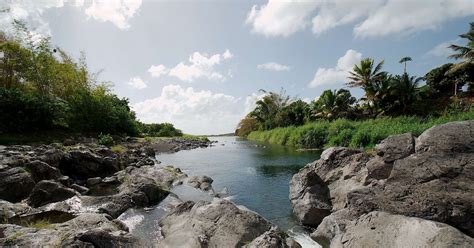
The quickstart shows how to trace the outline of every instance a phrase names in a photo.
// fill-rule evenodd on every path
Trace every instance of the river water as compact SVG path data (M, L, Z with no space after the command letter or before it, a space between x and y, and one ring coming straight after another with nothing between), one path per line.
M164 165L171 165L181 168L187 175L207 175L214 179L213 187L217 193L226 189L229 195L229 199L237 204L242 205L256 212L286 231L305 247L318 247L298 224L292 213L289 197L289 182L293 174L306 164L319 158L320 152L301 152L290 148L265 144L260 144L235 137L215 137L209 139L217 141L212 147L196 149L169 154L160 154L156 157ZM157 227L158 219L165 213L166 209L162 207L165 203L153 209L128 211L121 217L131 228L132 233L149 239L157 236ZM209 195L185 186L176 187L174 191L183 200L209 199Z

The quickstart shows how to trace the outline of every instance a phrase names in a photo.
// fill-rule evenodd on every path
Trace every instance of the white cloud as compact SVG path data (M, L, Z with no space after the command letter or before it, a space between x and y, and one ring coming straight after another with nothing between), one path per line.
M336 66L332 68L318 68L313 79L308 86L312 88L318 87L318 86L345 82L347 79L348 73L353 67L357 63L359 63L362 58L362 54L354 50L350 49L345 54L343 57L339 58Z
M453 54L453 50L448 47L453 44L460 45L461 41L460 39L454 39L456 40L452 40L444 42L434 47L426 53L426 55L438 57L447 57L452 54Z
M162 64L155 66L156 65L152 65L148 70L152 77L160 77L161 75L165 75L168 71L166 67L163 65Z
M472 0L425 0L421 1L401 0L389 0L382 6L375 11L369 14L367 18L362 22L356 25L354 32L356 36L368 37L369 36L380 36L399 33L411 33L417 31L434 29L438 28L444 22L451 19L472 15L474 14L474 4Z
M254 32L263 34L267 36L288 36L296 32L304 29L309 23L308 19L310 15L319 4L315 1L303 1L299 0L287 1L269 0L267 4L260 6L254 5L248 15L246 21L246 23L251 25Z
M145 82L139 77L132 77L127 84L135 88L140 90L146 88L147 86L146 82Z
M164 86L160 96L134 104L132 108L136 112L139 119L147 123L156 122L171 122L177 127L183 129L184 132L195 134L213 134L233 132L237 124L244 114L244 106L241 99L236 97L220 93L215 93L205 90L200 91L196 90L191 87L186 88L179 85L171 85Z
M290 69L290 67L286 65L279 64L274 62L268 62L270 63L266 63L257 65L258 70L259 69L262 69L276 71L289 71Z
M354 25L354 35L360 37L371 37L402 33L407 34L424 30L431 30L439 28L441 24L449 20L474 15L474 5L472 0L422 0L418 1L406 0L360 0L356 1L342 0L330 0L284 1L270 0L261 7L254 5L247 16L246 23L252 25L252 31L269 36L288 36L298 31L304 30L308 26L308 19L312 18L312 33L319 34L342 25Z
M0 9L7 11L0 14L0 29L9 33L12 28L12 22L14 19L26 21L34 33L51 36L51 32L49 24L43 17L44 12L50 9L58 9L63 7L67 4L74 7L83 9L85 14L90 18L101 21L109 21L121 29L126 29L130 27L128 22L137 12L141 5L141 0L94 0L90 1L78 0L24 0L20 1L6 1L0 2Z
M142 0L106 0L108 1L100 0L93 0L91 5L87 8L85 10L86 15L100 21L109 21L121 29L128 29L130 26L128 22L130 18L134 16L142 4Z
M189 58L187 63L181 62L174 67L170 69L168 75L175 77L183 81L191 82L199 78L207 78L211 80L221 81L225 81L225 76L218 72L215 67L220 64L223 60L227 60L233 58L233 56L228 49L222 54L215 54L211 56L206 54L202 54L198 52L194 52Z

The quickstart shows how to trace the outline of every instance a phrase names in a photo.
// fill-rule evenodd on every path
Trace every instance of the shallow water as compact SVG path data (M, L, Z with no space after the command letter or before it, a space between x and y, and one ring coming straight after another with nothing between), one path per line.
M289 182L293 174L306 164L319 158L320 152L299 152L289 148L278 146L258 144L235 137L217 137L211 139L219 142L210 147L178 152L171 154L160 154L156 157L164 165L172 165L180 168L189 175L207 175L214 179L213 186L217 193L226 188L232 201L258 213L273 223L285 230L305 247L313 247L317 246L303 231L292 214L291 205L289 199ZM121 217L129 226L133 225L132 232L143 237L157 236L156 231L158 219L165 213L167 202L149 210L130 210ZM183 200L195 200L199 198L208 198L205 193L199 192L187 186L183 185L172 190Z

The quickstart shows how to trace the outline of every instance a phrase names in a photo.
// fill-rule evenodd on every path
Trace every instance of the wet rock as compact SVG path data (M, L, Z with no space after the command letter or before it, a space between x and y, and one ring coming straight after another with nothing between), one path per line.
M187 180L187 184L195 188L200 189L204 191L208 191L212 190L212 185L213 179L207 176L192 176Z
M199 202L195 204L191 202L182 203L160 220L161 233L163 238L159 243L159 247L237 247L247 244L270 229L272 225L262 217L253 212L238 207L229 201L223 200L219 200L212 203Z
M6 200L12 202L18 202L26 198L30 193L33 189L35 185L34 181L31 175L26 170L22 168L16 167L0 171L0 199Z
M30 195L28 199L28 203L30 206L37 207L53 202L63 201L63 200L67 199L76 195L75 191L66 187L59 183L54 181L43 180L36 185Z
M60 172L57 168L51 166L44 162L37 160L36 160L26 164L26 169L30 172L32 177L35 182L38 182L42 180L55 180L61 177L62 176Z

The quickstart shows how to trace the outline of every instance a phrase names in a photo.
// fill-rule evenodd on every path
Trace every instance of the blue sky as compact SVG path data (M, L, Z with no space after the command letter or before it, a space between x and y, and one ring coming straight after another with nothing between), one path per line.
M449 61L445 56L450 53L445 47L451 43L463 43L456 36L467 31L469 22L474 21L474 5L471 0L399 0L239 1L235 0L219 1L160 1L156 0L62 1L58 0L14 1L3 0L0 6L11 11L0 14L0 26L7 31L12 18L25 19L35 33L51 36L52 42L76 57L84 50L91 71L102 71L98 79L114 83L113 92L129 99L139 118L146 122L171 122L189 134L211 134L232 132L240 119L253 107L253 103L261 94L258 89L278 91L283 87L290 95L310 100L319 96L323 90L344 87L347 72L360 58L371 57L378 61L385 59L384 69L392 73L401 73L403 68L398 62L401 57L409 56L414 59L408 66L409 73L421 76L431 69ZM357 97L362 94L360 90L350 89Z

